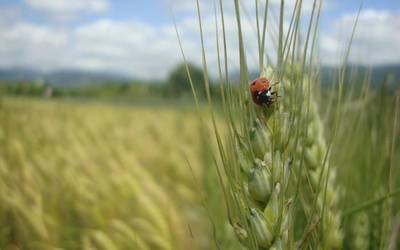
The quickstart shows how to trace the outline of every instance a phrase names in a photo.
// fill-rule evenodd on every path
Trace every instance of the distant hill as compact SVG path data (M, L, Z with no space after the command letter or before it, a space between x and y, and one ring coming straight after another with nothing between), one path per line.
M31 69L21 68L13 68L9 69L0 69L0 81L16 82L25 81L43 81L50 84L59 86L70 87L85 84L91 84L109 82L124 82L132 80L132 78L124 75L110 74L112 73L95 72L75 70L68 70L56 71L48 73L37 71Z
M366 78L364 77L370 74L371 86L378 86L382 84L386 80L388 85L393 87L396 86L400 86L400 65L375 66L371 68L369 67L357 65L349 65L346 70L346 79L357 79L357 81L361 81ZM340 69L333 67L321 67L321 79L322 83L326 85L331 83L333 78L337 77L338 71Z
M383 83L386 76L388 81L389 86L400 86L400 65L377 66L370 68L365 66L357 65L348 65L346 71L347 80L350 76L352 80L353 79L357 79L359 82L363 80L366 74L370 71L371 77L371 86L378 86ZM323 85L327 85L331 84L333 80L337 77L337 73L340 67L330 67L324 66L320 68L321 81ZM257 78L259 73L257 72L250 72L250 79ZM231 75L232 79L239 79L239 73L237 72Z
M8 69L0 69L0 80L7 81L28 81L35 80L41 77L41 74L37 71L25 68L12 68Z
M102 72L95 72L75 70L65 70L46 73L25 68L11 68L9 69L0 69L0 81L15 82L43 81L44 82L61 87L72 87L76 86L109 82L114 83L121 83L128 82L135 79L128 76ZM347 69L347 77L352 76L352 79L362 80L368 71L371 70L371 86L378 86L382 83L386 76L388 76L388 82L389 86L400 86L400 65L377 66L370 69L368 67L356 65L349 65ZM330 84L337 75L338 67L327 67L323 66L321 69L321 80L324 85ZM234 71L231 75L231 79L239 79L239 73ZM250 72L250 78L253 79L258 77L258 72Z

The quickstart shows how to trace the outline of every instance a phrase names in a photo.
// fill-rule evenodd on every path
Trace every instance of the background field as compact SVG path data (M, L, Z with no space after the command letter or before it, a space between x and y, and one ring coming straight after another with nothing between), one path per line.
M144 105L93 101L34 99L30 98L2 97L0 109L0 191L0 249L51 249L55 247L69 249L208 249L218 245L224 249L240 248L226 222L225 207L216 175L213 154L209 142L213 135L200 127L199 116L192 104ZM345 246L350 249L375 249L379 247L385 218L393 218L395 224L400 199L392 199L393 215L389 216L383 199L354 213L350 210L361 203L386 196L389 162L393 161L392 186L400 186L399 178L400 148L397 141L391 153L392 140L399 138L400 129L392 132L395 108L393 95L388 92L369 89L368 92L350 91L343 108L343 119L339 134L339 143L334 148L333 161L338 170L337 180L341 191L340 207L346 213L344 217ZM331 128L329 112L322 104L320 109L325 118L327 136ZM327 91L325 101L333 99ZM207 117L207 111L202 110L203 119ZM387 233L397 235L397 231Z
M55 247L67 249L172 249L206 249L211 247L210 224L203 203L202 198L211 185L218 185L213 179L213 159L209 151L209 145L204 145L206 135L200 133L197 116L191 107L132 106L106 103L15 98L4 98L1 103L0 148L0 186L0 249L51 249ZM219 193L213 186L214 192Z

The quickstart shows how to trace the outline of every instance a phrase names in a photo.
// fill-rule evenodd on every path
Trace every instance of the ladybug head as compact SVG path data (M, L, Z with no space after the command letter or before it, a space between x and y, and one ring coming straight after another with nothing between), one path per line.
M251 92L263 91L268 90L270 84L269 80L263 77L260 77L251 82L250 87Z

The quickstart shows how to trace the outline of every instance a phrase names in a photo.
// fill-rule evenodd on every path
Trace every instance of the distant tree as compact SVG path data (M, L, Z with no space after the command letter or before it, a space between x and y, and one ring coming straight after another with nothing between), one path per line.
M168 95L173 96L181 96L185 94L191 94L191 88L189 80L186 69L185 64L180 64L171 72L168 78L167 83L167 91ZM191 77L197 93L200 97L204 95L204 80L203 73L202 69L192 64L188 64L189 68Z

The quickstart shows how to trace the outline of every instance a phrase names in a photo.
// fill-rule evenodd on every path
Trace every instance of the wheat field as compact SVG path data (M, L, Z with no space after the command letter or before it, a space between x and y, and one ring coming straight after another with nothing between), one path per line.
M199 130L197 116L188 108L154 107L60 101L8 98L2 100L0 112L0 226L0 249L169 249L208 248L210 243L209 224L201 194L207 190L207 166L212 167L212 158L204 144L205 135Z
M28 98L2 97L0 108L0 249L222 249L243 249L227 219L225 202L216 172L217 146L209 143L215 139L205 111L195 112L193 106L134 105L57 99L51 100ZM398 138L399 130L391 132L394 110L393 100L374 91L358 97L350 93L342 105L343 121L338 133L338 145L333 148L332 161L336 169L338 206L341 216L341 230L344 249L378 249L387 245L396 246L398 213L398 178L399 148L397 142L393 150L391 145L393 138ZM387 160L393 158L393 190L390 194L385 190L390 176ZM324 128L329 132L330 116L323 116ZM218 114L216 121L224 138L225 130ZM356 128L350 138L348 128ZM326 108L320 106L322 113L327 113Z

